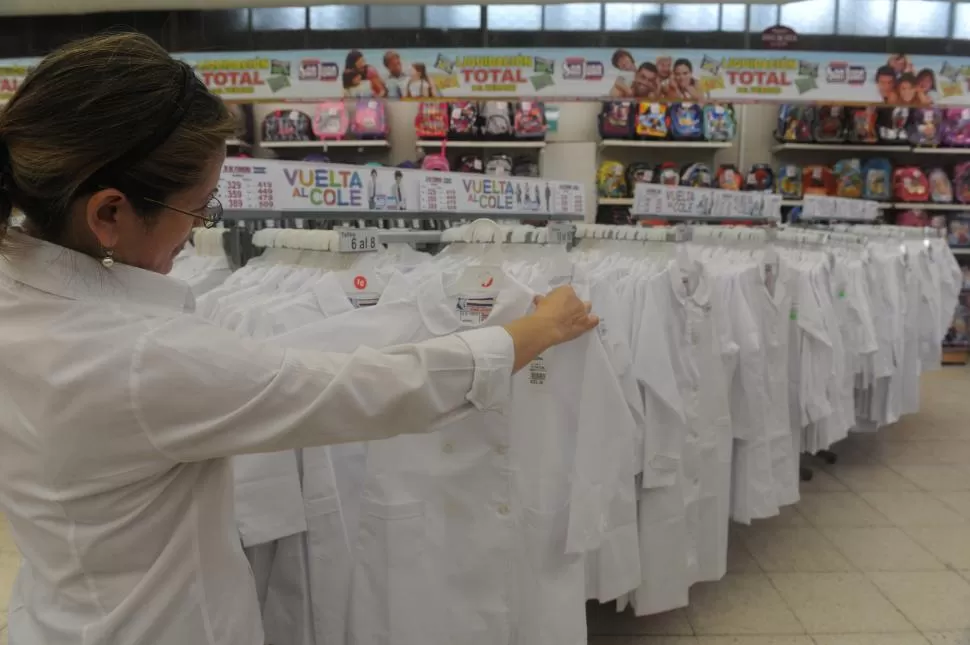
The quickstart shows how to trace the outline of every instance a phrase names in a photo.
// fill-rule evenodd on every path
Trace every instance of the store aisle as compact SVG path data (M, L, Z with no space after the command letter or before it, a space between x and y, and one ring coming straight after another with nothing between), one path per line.
M616 615L611 606L589 606L590 645L970 645L970 369L954 367L923 375L922 411L873 436L855 436L835 447L840 461L831 467L812 460L815 478L802 486L802 501L775 518L748 526L733 525L728 577L718 582L694 586L689 608L638 620L629 614Z
M970 645L970 369L950 368L923 376L923 411L872 437L855 436L837 447L839 462L832 467L816 462L814 480L803 485L803 500L778 517L746 527L734 526L728 577L718 582L694 586L689 608L638 620L627 614L615 615L611 606L589 606L590 645ZM6 645L6 609L19 558L4 522L0 527L0 645Z

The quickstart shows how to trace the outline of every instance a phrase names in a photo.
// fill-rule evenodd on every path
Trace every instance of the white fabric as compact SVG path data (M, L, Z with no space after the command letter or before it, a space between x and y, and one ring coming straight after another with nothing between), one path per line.
M11 233L16 249L0 260L0 343L4 449L1 453L3 509L24 560L9 606L9 639L12 644L113 644L117 643L263 645L256 590L234 526L229 456L424 431L439 421L477 409L494 409L508 393L514 347L502 329L477 330L420 344L342 354L295 351L250 341L189 315L193 301L185 283L118 264L109 273L94 259Z

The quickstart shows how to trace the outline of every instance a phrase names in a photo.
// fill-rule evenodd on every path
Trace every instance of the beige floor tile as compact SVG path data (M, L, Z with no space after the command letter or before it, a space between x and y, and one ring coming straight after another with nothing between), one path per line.
M762 571L760 566L745 545L741 534L732 534L729 538L727 557L727 573L758 573Z
M822 528L822 532L853 565L863 571L924 571L945 569L944 565L899 528L893 527L851 528L830 528Z
M798 505L793 505L779 508L779 515L770 518L755 520L749 525L734 523L731 524L731 530L735 533L740 535L751 531L770 530L781 528L787 528L804 526L808 526L809 524L805 517L798 511Z
M698 645L814 645L810 636L797 635L747 635L745 636L701 636L697 637Z
M12 587L18 571L21 559L19 555L5 552L0 553L0 615L2 615L2 625L6 625L7 613Z
M833 633L856 633L907 632L915 630L914 626L895 608L862 573L826 573L816 574L790 573L786 574L770 574L771 579L787 603L810 634Z
M970 440L964 439L959 440L947 440L934 442L933 447L934 452L942 463L959 465L970 466Z
M912 623L922 631L945 630L958 630L970 628L970 584L956 573L948 571L942 572L877 573L869 574L873 582Z
M943 492L952 491L970 491L970 469L956 465L937 464L935 465L901 465L893 466L893 470L911 481L923 490Z
M624 636L608 635L590 635L588 641L588 645L697 645L696 639L691 636L684 637L670 636L628 635Z
M7 645L8 639L8 637L6 628L2 628L4 629L0 629L0 645Z
M822 635L814 635L813 639L816 645L928 645L926 638L917 632L912 633L852 634Z
M839 463L832 470L832 474L846 485L849 489L858 493L878 491L911 491L918 490L915 484L883 464L843 464Z
M935 465L943 463L938 456L932 441L906 441L892 442L888 441L880 443L876 453L880 461L891 466L902 465Z
M970 525L959 527L910 527L906 529L907 533L942 562L951 568L960 569L970 569Z
M720 581L713 583L701 583L692 587L690 595L691 602L687 610L688 617L696 635L803 634L804 629L784 602L768 578L762 574L729 574Z
M828 526L853 527L890 525L890 521L868 504L856 493L848 492L836 492L832 493L812 493L804 494L798 506L799 512L812 524L817 527Z
M970 492L962 491L964 492L943 492L933 494L946 505L960 514L964 517L970 520Z
M811 480L807 482L800 482L800 490L802 493L823 492L838 492L848 490L844 483L840 481L834 476L825 470L815 469Z
M928 493L922 492L879 492L861 493L862 498L891 520L896 526L951 526L967 524L967 520Z
M765 572L825 572L853 571L853 567L827 539L817 529L810 527L778 529L747 534L744 539L749 551Z
M925 636L932 645L970 645L970 630L964 631L938 632L925 632Z
M604 635L648 635L671 636L691 635L693 632L688 621L685 610L680 609L644 617L637 617L630 608L621 613L617 613L614 603L601 604L590 601L587 605L587 621L589 634Z

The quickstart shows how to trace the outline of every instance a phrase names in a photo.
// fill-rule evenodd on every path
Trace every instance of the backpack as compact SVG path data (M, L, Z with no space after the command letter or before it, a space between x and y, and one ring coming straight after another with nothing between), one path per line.
M305 113L294 110L276 110L267 115L262 121L262 140L269 142L300 141L311 141L317 139L313 133L312 120Z
M599 117L599 129L600 135L603 139L630 138L633 134L633 124L634 104L629 101L613 101L603 103Z
M351 124L351 131L358 137L362 139L387 139L388 129L384 101L377 99L357 99L353 120Z
M722 164L717 171L715 177L714 187L719 189L726 190L741 191L743 178L737 168L732 164Z
M694 163L686 165L682 170L680 181L681 185L693 187L700 187L707 188L711 186L712 178L712 173L708 165L701 163Z
M518 139L544 139L547 127L545 116L545 108L543 103L534 101L520 101L515 104L514 113L514 136Z
M933 168L927 173L928 177L930 197L930 201L937 203L953 203L953 187L949 177L945 171L941 168Z
M539 168L537 163L529 157L520 157L522 156L514 158L513 170L512 172L513 176L528 177L539 177Z
M928 179L921 169L915 166L904 166L895 168L893 175L893 190L896 200L904 202L926 202L929 198L929 183Z
M879 201L887 201L892 199L892 163L886 158L874 158L865 162L862 173L863 177L863 195L864 199Z
M666 139L670 130L668 110L666 104L656 103L638 103L637 108L637 114L635 124L635 133L638 138L649 139Z
M942 111L931 108L921 108L913 111L908 127L908 135L909 141L912 145L934 147L940 144L942 137Z
M959 147L970 146L970 108L947 108L944 114L943 136L942 138L944 145L955 147Z
M775 181L773 169L768 164L754 164L746 177L745 181L744 190L758 192L773 193Z
M897 226L920 227L920 228L929 226L929 217L925 211L917 210L908 210L897 215L896 224Z
M879 119L878 135L881 142L886 143L908 143L908 136L907 127L909 122L910 112L909 108L901 107L885 108L880 110Z
M624 166L618 162L611 161L602 162L597 171L597 189L599 197L608 198L623 198L627 193L627 187L625 175Z
M778 189L783 198L788 199L801 199L803 195L803 183L802 171L800 166L790 164L780 167L779 172Z
M730 141L734 139L736 134L736 117L732 106L728 104L708 104L703 109L703 137L710 141Z
M415 121L415 129L419 138L428 139L442 139L446 138L449 131L448 118L448 109L446 103L434 102L420 102Z
M778 119L775 136L780 142L811 142L813 138L814 108L810 106L782 105L779 109Z
M498 155L492 155L488 160L485 167L485 174L496 176L512 176L513 164L512 159L508 155L500 154Z
M703 111L699 105L692 103L675 103L670 108L670 124L671 138L679 140L700 140L703 136Z
M657 166L655 173L656 183L668 186L676 186L680 185L680 172L677 164L670 162L665 162Z
M959 203L970 204L970 162L964 162L957 165L954 170L953 179L953 187L956 199Z
M855 108L849 108L846 122L847 138L851 143L868 144L873 144L879 141L877 125L878 113L876 107L857 107Z
M649 164L637 162L627 166L626 173L626 181L629 192L629 196L634 197L635 185L639 183L654 183L655 172L653 167Z
M484 164L482 158L476 155L467 155L460 157L456 171L466 173L475 173L479 174L484 173Z
M329 163L331 162L330 158L326 155L322 153L309 153L304 157L302 161L306 162L317 163Z
M846 137L845 112L841 106L830 105L826 105L818 108L814 125L813 132L815 141L823 143L829 143L844 142Z
M481 112L483 124L482 129L482 134L487 138L505 138L510 137L513 133L512 121L510 116L509 103L506 101L486 101L483 105Z
M455 139L471 139L477 136L479 132L479 111L477 103L472 101L458 101L450 103L449 137Z
M840 160L834 165L835 185L835 196L849 198L861 198L864 190L861 161L858 159L852 158Z
M802 185L803 195L820 195L833 196L835 193L835 182L833 174L829 167L820 165L805 166L802 170Z
M349 125L349 117L345 101L327 101L317 104L312 123L313 132L319 140L341 140L346 136Z
M446 142L443 140L439 153L427 153L421 162L421 169L429 171L440 171L447 172L451 170L449 161L446 155Z

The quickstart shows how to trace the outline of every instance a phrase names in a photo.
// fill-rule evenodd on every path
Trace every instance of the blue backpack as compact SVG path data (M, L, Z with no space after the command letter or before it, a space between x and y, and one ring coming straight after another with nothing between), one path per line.
M736 134L736 119L733 107L729 104L709 104L703 108L703 137L710 141L732 141Z
M874 158L866 161L862 168L863 198L868 200L887 201L892 199L893 175L893 167L890 161L884 158Z
M672 139L681 140L697 140L703 138L703 113L701 107L693 103L676 103L671 106L670 126Z

